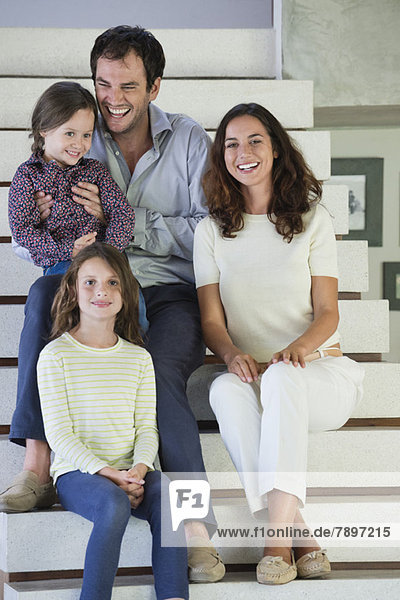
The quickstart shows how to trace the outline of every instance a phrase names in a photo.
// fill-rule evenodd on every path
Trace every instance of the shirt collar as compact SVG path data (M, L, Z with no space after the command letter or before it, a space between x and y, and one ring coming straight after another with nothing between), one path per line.
M77 168L81 167L85 160L83 156L75 165L68 166L64 168L60 167L54 159L48 162L44 160L42 151L37 153L33 153L26 163L31 164L40 164L47 169L53 169L58 170L64 173L75 170Z

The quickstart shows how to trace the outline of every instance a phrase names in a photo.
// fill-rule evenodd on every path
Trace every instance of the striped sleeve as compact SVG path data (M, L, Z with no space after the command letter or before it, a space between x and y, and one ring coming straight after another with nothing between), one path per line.
M46 437L51 448L58 457L71 464L77 469L83 472L93 474L106 467L108 463L96 457L92 452L75 434L69 411L65 378L63 364L63 360L57 357L46 347L40 354L37 367L38 384Z
M143 463L152 469L154 460L158 450L158 434L156 422L156 397L154 369L150 355L147 355L147 359L140 382L137 389L134 418L135 420L135 436L133 460L133 466L139 463Z

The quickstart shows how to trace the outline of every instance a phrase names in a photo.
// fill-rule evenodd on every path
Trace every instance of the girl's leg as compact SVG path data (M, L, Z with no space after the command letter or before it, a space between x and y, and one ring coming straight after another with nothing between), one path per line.
M147 473L145 480L145 492L142 502L137 509L132 510L132 514L137 518L145 519L149 522L153 538L152 549L152 562L155 584L156 595L158 600L175 599L188 599L187 551L185 541L184 529L181 524L176 532L172 531L168 494L169 479L157 471ZM167 503L165 510L161 511L161 499ZM161 497L162 485L164 492Z
M259 389L258 384L243 383L236 374L226 373L214 380L210 389L210 403L218 422L221 436L239 475L246 494L250 509L254 512L260 510L265 507L260 497L258 489L258 468L261 419L261 407L259 401Z
M131 507L127 494L111 481L101 476L82 473L78 471L74 471L61 476L57 481L57 487L60 500L65 509L76 513L93 522L93 528L88 543L86 551L83 582L80 600L110 600L114 580L118 565L122 540L131 512Z

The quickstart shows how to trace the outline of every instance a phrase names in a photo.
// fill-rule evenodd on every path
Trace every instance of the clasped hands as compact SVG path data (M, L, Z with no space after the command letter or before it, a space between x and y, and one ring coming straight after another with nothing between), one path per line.
M294 342L282 350L274 353L270 361L266 363L257 362L250 354L243 353L239 351L226 359L226 363L228 368L228 372L236 374L243 382L248 383L257 381L258 377L268 369L271 365L279 362L283 362L287 364L292 363L294 367L300 366L305 369L308 352L305 347L298 343Z
M132 508L134 509L139 506L143 499L145 482L144 478L149 468L141 462L128 470L119 470L112 467L105 467L96 473L105 477L112 481L127 493Z

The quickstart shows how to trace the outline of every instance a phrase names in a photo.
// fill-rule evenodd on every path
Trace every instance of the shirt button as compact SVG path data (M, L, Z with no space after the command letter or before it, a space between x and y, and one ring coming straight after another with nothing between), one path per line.
M118 151L116 151L115 154L117 156L119 156L120 152Z

